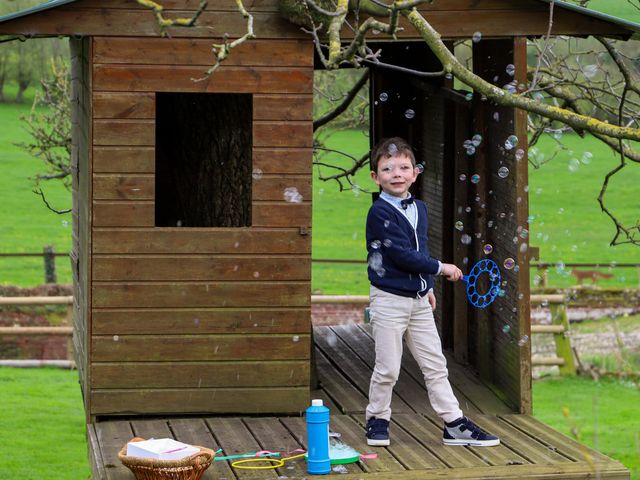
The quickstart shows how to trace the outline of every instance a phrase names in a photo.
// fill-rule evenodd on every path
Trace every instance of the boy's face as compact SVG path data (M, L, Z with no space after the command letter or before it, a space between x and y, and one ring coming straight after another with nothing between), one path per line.
M406 198L410 187L415 181L418 173L416 168L413 164L410 157L403 154L399 154L388 158L381 158L378 163L377 172L371 172L372 179L381 187L383 191L391 195L402 198Z

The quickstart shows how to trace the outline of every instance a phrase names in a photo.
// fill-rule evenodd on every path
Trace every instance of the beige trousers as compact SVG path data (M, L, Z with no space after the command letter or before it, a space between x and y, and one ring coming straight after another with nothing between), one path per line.
M376 359L369 390L369 404L366 410L366 419L373 417L389 420L391 416L391 407L392 392L400 372L403 347L403 338L406 334L406 342L413 356L417 362L423 374L430 402L435 412L447 423L462 417L462 412L448 380L448 372L432 310L426 297L419 299L404 297L388 293L371 286L370 295L370 314L375 344Z

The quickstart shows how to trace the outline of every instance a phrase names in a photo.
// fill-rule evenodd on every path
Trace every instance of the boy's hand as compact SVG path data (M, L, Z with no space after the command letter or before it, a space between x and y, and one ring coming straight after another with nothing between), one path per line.
M452 264L443 263L442 268L441 275L445 276L449 281L457 281L461 279L463 274L461 270L456 266Z
M431 289L427 294L427 299L432 309L432 311L435 311L436 309L436 299L435 295Z

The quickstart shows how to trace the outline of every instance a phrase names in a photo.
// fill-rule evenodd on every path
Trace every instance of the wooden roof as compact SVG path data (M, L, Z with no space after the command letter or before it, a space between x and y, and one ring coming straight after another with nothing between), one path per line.
M0 17L0 41L48 36L84 35L125 36L155 36L159 33L155 18L150 13L141 19L140 12L145 9L132 0L51 0L37 6ZM484 38L512 36L538 36L547 34L550 0L448 0L419 7L428 15L428 19L444 38L468 38L476 31L480 31ZM640 38L640 24L628 21L561 1L556 0L552 34L557 35L572 35L581 36L593 34L624 38ZM196 27L187 29L171 29L172 37L213 37L227 33L232 37L245 33L245 21L238 13L234 0L217 0L201 17ZM255 30L259 38L286 38L307 36L279 16L277 0L247 0L244 5L254 14ZM173 14L183 16L198 7L196 0L165 0L163 3L168 16ZM416 37L409 28L398 36L408 39Z

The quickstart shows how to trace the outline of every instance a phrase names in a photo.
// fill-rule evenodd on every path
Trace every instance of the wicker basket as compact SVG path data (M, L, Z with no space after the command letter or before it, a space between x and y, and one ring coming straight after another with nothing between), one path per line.
M178 460L163 460L126 456L127 444L118 452L118 457L123 464L132 471L137 480L199 480L205 471L211 464L215 455L214 451L204 447L196 446L201 451L188 457ZM131 442L142 441L145 439L139 438L133 438Z

